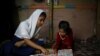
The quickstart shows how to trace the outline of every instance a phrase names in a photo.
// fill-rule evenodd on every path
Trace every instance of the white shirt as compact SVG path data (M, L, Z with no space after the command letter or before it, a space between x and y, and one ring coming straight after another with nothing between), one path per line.
M34 31L35 32L35 30L37 23L39 17L42 12L45 12L43 10L39 9L38 9L34 11L30 17L26 20L21 22L18 27L14 35L18 37L19 38L23 39L24 38L31 39L33 35L34 33L35 35ZM40 27L36 32L37 33L40 29Z

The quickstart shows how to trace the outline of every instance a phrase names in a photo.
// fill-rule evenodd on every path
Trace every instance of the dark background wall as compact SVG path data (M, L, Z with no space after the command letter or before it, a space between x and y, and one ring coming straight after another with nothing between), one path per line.
M59 4L58 5L54 7L54 11L53 14L54 12L53 16L54 14L53 20L54 32L53 30L54 34L54 39L56 37L56 33L58 30L58 25L61 20L65 20L69 22L72 29L73 30L74 38L78 38L84 40L85 40L93 36L94 34L95 36L96 31L95 33L96 26L95 28L96 22L96 15L97 9L96 11L97 6L96 8L97 4L97 0L59 0Z
M0 11L0 42L1 42L8 39L12 38L15 30L18 24L18 22L19 22L17 18L18 18L18 13L17 8L15 4L15 0L8 0L10 1L6 0L1 0L0 3L0 8L1 6ZM100 32L99 29L100 28L99 25L99 20L100 22L99 17L100 19L99 14L99 6L100 2L99 4L100 1L98 0L98 11L94 10L88 10L91 11L93 13L94 17L96 17L94 19L95 21L97 15L97 31L97 33L96 31L98 38L100 34L98 33ZM67 18L72 17L74 15L70 13L72 13L70 8L69 10L68 8L68 13L69 12L67 16L69 17ZM64 12L63 8L61 9L62 8L58 9L55 9L55 14L57 15L59 14L56 14L56 11L60 11L59 12L61 11L62 13L62 9ZM63 2L64 1L66 0L62 0L62 3L60 0L61 4L60 2L61 6ZM89 0L89 1L87 0L88 1L87 3L91 3L93 2L89 2L91 1ZM81 12L80 11L80 10L76 10L76 12ZM54 22L57 21L55 20L60 18L55 18ZM94 2L93 3L95 4L95 3L97 1L93 0L94 1L96 1ZM96 12L98 14L96 15L94 15ZM89 16L92 16L90 14L92 13L90 13ZM83 15L84 14L80 15L83 16ZM67 12L67 9L65 9L66 10ZM82 11L84 12L83 9ZM65 19L67 20L66 17ZM68 20L70 21L69 18ZM54 17L56 17L55 15ZM72 22L71 24L73 24ZM79 35L78 33L77 35ZM67 2L68 2L68 1L67 0ZM69 2L70 2L70 1L69 0ZM73 2L74 4L74 1ZM78 2L77 1L77 3L78 3ZM87 12L87 11L86 10L86 12ZM79 13L77 13L77 14L78 14ZM23 17L24 17L24 16L23 15ZM74 20L74 22L75 22L75 21ZM17 23L16 24L16 22L17 22ZM57 22L57 24L58 24L58 23ZM55 31L56 31L56 30L55 29ZM81 33L80 32L80 34L81 34ZM54 33L54 35L55 35L55 34ZM88 35L89 35L89 34L88 33ZM71 15L72 15L72 16L71 16Z
M97 12L97 19L96 24L97 22L96 26L97 24L97 37L100 38L100 0L98 0Z
M0 11L0 43L5 40L10 39L14 36L13 35L15 29L15 25L14 22L15 24L13 17L14 19L15 13L17 10L16 9L15 0L1 0L0 3L0 8L1 6Z

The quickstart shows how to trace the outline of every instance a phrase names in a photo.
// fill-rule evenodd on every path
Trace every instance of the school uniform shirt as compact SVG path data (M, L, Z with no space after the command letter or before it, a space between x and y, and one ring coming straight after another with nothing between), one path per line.
M25 38L30 39L38 33L41 28L40 26L36 31L36 27L38 19L41 13L44 12L44 11L40 9L36 9L31 15L29 18L21 22L18 27L14 35L21 39Z

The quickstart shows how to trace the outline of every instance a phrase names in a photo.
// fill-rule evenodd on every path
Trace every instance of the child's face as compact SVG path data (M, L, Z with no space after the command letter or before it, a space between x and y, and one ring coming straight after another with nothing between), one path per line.
M61 36L65 36L66 34L63 29L59 29L59 33Z
M44 16L40 16L37 22L37 27L41 27L43 25L45 18Z

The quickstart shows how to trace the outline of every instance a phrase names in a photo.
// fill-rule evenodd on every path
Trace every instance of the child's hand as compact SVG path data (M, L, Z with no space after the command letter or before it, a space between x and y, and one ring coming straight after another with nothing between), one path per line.
M57 54L57 49L53 49L53 53L56 54Z

